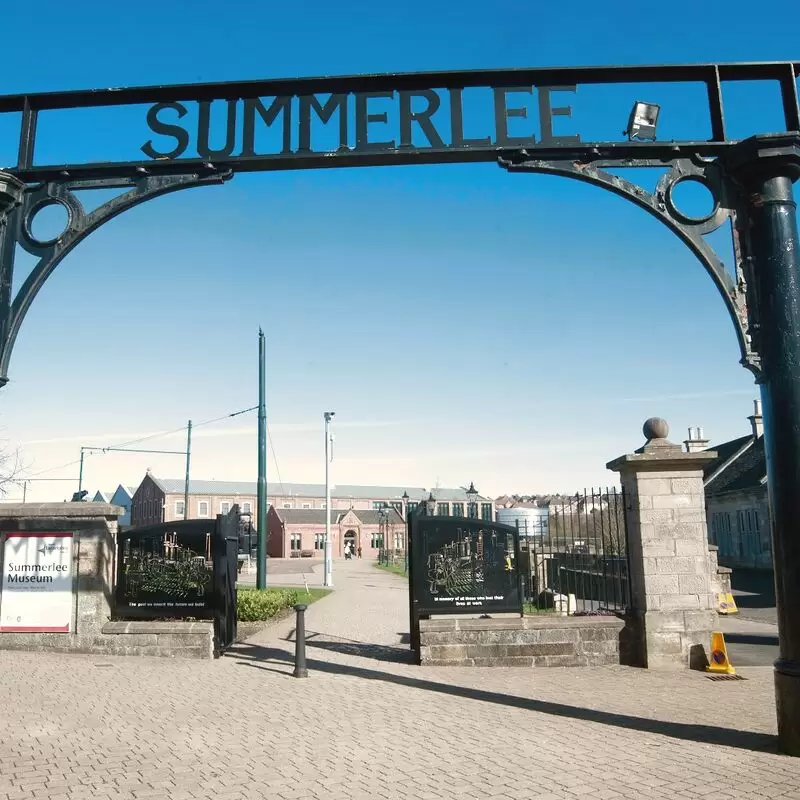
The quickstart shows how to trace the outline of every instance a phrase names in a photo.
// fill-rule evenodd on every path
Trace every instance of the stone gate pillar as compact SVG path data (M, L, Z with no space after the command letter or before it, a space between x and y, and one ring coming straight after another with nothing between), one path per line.
M704 666L707 662L715 606L706 526L703 466L717 456L712 452L687 452L667 440L669 428L664 419L650 418L642 427L647 443L632 454L624 455L608 463L607 468L619 472L625 496L631 578L635 661L645 668L658 669Z

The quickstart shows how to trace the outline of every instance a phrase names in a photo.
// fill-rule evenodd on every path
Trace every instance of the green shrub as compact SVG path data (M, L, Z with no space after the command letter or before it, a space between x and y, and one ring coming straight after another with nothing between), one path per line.
M282 610L293 607L299 600L299 592L293 589L261 589L239 588L237 594L237 617L239 621L258 621L270 619Z

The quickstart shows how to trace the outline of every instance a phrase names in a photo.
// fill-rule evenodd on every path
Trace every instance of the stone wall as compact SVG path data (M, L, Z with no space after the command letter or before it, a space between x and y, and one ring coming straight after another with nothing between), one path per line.
M420 657L422 666L594 666L620 663L620 637L626 622L614 616L577 616L563 617L549 614L529 617L476 619L442 618L420 621Z
M0 504L0 561L2 557L5 534L9 532L73 532L73 614L70 633L0 633L0 648L13 649L32 649L93 651L102 637L102 628L111 618L115 580L117 519L126 512L122 507L98 503L64 503L39 504Z
M712 582L712 591L719 601L719 595L725 595L731 593L731 577L732 569L728 567L719 565L718 560L718 548L714 545L709 545L709 557Z
M105 648L104 652L123 655L198 658L214 658L214 628L212 621L116 621L107 623L102 630Z
M214 656L214 635L212 622L112 622L116 577L117 519L126 512L122 507L96 503L51 503L47 504L0 504L0 569L2 569L3 544L6 532L73 532L73 607L70 633L0 632L0 649L67 652L113 655L144 655L210 658Z

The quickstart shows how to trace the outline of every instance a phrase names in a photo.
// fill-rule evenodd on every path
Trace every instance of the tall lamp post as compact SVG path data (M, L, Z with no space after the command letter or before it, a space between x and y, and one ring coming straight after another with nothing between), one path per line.
M332 438L330 432L330 424L336 412L324 412L325 458L325 485L326 503L325 508L326 512L324 552L324 577L323 586L328 587L333 586L332 572L331 529L330 523L331 517L330 468L330 464L332 460Z
M467 516L477 518L479 517L477 499L479 495L478 491L474 488L474 482L471 481L469 487L466 491L467 501Z

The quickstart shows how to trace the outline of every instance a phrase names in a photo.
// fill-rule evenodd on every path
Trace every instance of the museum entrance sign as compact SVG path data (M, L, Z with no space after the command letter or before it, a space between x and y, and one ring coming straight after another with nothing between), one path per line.
M73 534L69 532L10 532L5 535L3 550L2 583L0 590L0 632L30 633L68 633L72 630L73 614Z

